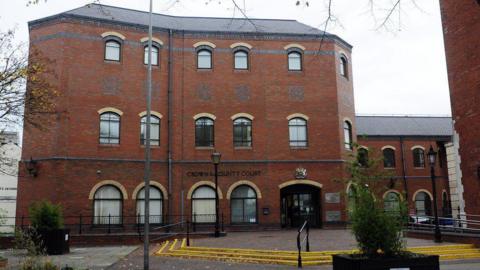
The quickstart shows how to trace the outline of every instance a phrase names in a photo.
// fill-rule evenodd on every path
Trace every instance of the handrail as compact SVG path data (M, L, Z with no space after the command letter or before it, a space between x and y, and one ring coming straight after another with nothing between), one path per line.
M297 264L298 268L302 268L302 259L301 255L302 247L302 243L306 242L306 252L310 252L309 237L309 228L310 226L308 220L305 220L305 221L298 231L297 238L298 259L298 260ZM302 241L301 238L301 234L305 229L306 233L306 234Z

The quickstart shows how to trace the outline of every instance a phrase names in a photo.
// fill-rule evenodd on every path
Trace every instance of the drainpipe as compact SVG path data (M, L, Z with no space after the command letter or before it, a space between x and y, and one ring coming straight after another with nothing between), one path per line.
M173 48L172 35L173 37L172 29L169 29L168 38L169 42L169 46L168 50L169 54L168 59L168 79L167 106L168 110L167 131L168 129L167 143L168 173L168 220L169 224L171 223L173 203L172 196L172 98L173 76L173 67L172 69L173 61Z
M405 193L405 199L407 202L408 205L408 188L406 174L405 154L404 151L404 137L402 136L399 137L400 141L401 152L402 166L402 174L404 187Z

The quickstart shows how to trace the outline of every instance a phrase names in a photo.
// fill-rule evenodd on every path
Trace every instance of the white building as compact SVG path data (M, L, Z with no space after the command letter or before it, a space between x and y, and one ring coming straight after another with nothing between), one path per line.
M18 163L21 156L21 148L18 144L18 133L14 132L2 132L0 135L0 215L4 216L3 221L0 221L0 233L4 233L13 232L15 222L16 206L18 171Z

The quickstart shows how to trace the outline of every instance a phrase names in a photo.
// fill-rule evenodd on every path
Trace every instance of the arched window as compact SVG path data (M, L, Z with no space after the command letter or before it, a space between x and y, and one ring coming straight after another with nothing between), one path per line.
M105 54L104 58L105 60L114 61L120 61L121 49L121 43L115 40L107 40L105 43Z
M289 120L289 132L290 146L295 147L306 147L308 142L307 135L307 122L305 119L301 118L293 118Z
M151 114L150 133L150 144L156 146L160 145L159 144L160 134L160 118L156 116L152 115ZM146 123L147 117L143 116L141 119L140 141L140 145L145 145L146 135Z
M163 197L161 192L157 187L150 186L150 202L149 207L150 223L155 224L161 224L163 220L162 218L163 208ZM136 205L138 221L136 222L143 224L145 221L145 188L142 188L138 193L136 200L137 200L137 207Z
M100 144L119 144L120 136L120 117L117 113L109 112L105 112L100 115L100 133L99 140Z
M425 166L425 157L424 150L420 148L416 148L412 150L413 156L413 164L415 168L424 168Z
M416 215L419 216L431 216L431 200L429 196L426 192L418 192L415 197L415 205Z
M198 223L210 223L215 222L215 192L213 188L209 186L200 186L193 192L192 199L192 221Z
M94 224L122 224L122 194L119 189L112 185L105 185L96 190L94 197Z
M288 53L288 70L293 71L298 71L302 70L302 55L301 53L296 51L293 51Z
M344 132L344 144L346 149L351 150L352 148L352 129L351 125L349 121L344 121L344 126L343 124Z
M394 192L388 192L385 197L384 200L384 210L388 212L396 212L398 213L400 209L400 197L398 193Z
M236 118L233 122L233 136L234 146L237 147L251 147L252 145L252 121L249 119L245 118L241 117L243 118Z
M154 45L152 45L151 63L152 65L157 66L159 65L159 47ZM144 64L147 65L148 63L148 45L144 47Z
M395 150L391 148L386 148L381 152L383 152L383 156L384 168L395 168L396 164L395 163Z
M200 69L211 69L212 67L212 54L211 50L206 49L202 49L197 51L197 68Z
M348 63L347 59L343 54L340 58L339 65L340 63L339 69L340 75L341 75L347 78L348 76Z
M214 146L214 122L212 119L205 117L201 117L195 121L195 145L201 147L209 147Z
M359 148L358 151L357 157L359 165L362 167L368 167L368 163L369 159L368 154L368 150L365 148Z
M247 185L243 185L234 189L231 196L231 223L257 223L257 195L254 189Z
M234 53L234 68L237 69L245 70L248 69L248 52L243 50L239 50Z

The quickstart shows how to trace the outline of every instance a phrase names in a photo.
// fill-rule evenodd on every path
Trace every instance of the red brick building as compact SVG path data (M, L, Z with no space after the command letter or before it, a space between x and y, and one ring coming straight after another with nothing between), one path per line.
M456 143L459 147L460 164L459 175L462 179L465 202L465 208L461 207L468 215L480 215L480 203L478 199L480 192L480 143L479 139L480 133L480 94L479 90L480 80L480 41L478 37L480 30L480 2L474 0L452 1L440 1L441 6L449 84L453 118L456 132L455 138Z
M154 18L152 125L152 222L173 222L187 217L198 222L212 222L214 211L213 166L209 158L214 149L222 154L218 191L221 213L226 224L236 225L288 227L296 226L305 218L309 218L315 227L346 221L345 198L347 183L337 180L345 177L345 161L351 152L351 143L355 141L357 127L354 106L351 63L351 46L340 38L292 20L281 20L175 17L156 14ZM148 13L107 6L91 5L29 23L31 47L39 50L55 62L56 84L61 94L57 103L59 112L48 131L25 131L23 143L23 166L31 173L19 179L17 216L26 215L28 204L44 198L62 204L66 216L83 216L83 222L96 224L136 222L135 216L142 212L143 206L144 132L146 61L145 53ZM426 169L416 170L406 165L406 171L396 168L399 176L419 177L409 185L409 194L429 187ZM449 135L443 133L405 139L405 149L419 144L424 149L448 141ZM396 138L386 136L359 140L363 144L381 148L383 144L401 148ZM405 154L405 164L410 162L411 155ZM449 190L445 179L441 189ZM392 189L402 190L396 184Z

